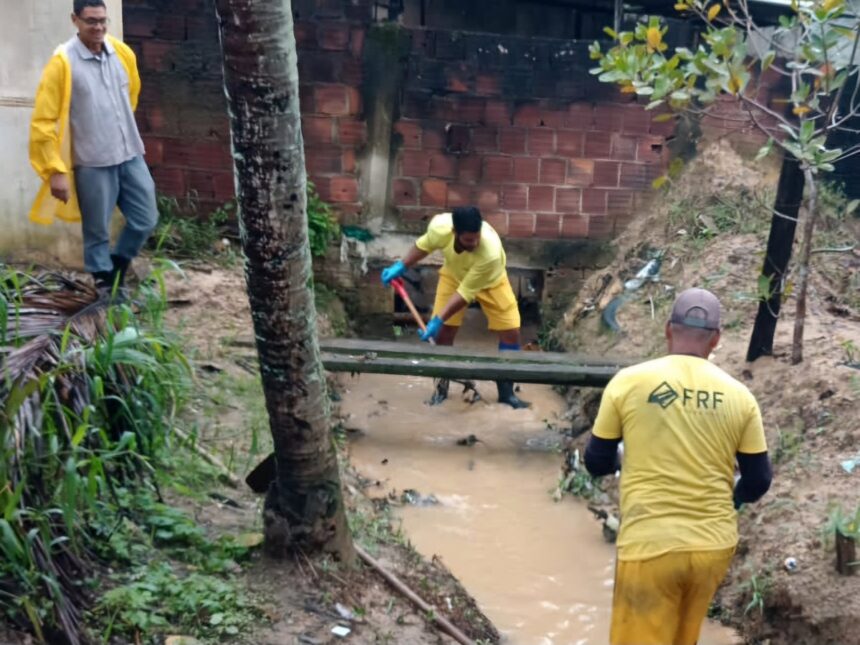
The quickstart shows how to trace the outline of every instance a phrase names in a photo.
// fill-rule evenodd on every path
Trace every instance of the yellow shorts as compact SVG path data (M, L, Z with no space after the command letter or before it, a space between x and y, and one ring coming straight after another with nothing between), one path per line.
M671 552L648 560L617 561L610 638L611 645L696 645L701 626L716 591L726 574L735 550L735 548L711 551Z
M506 273L504 278L493 286L478 293L476 298L488 320L488 328L493 331L505 331L520 328L521 322L517 301ZM434 315L438 315L458 288L459 282L449 273L443 269L440 270L433 311ZM465 308L445 321L445 325L456 327L461 326L465 315Z

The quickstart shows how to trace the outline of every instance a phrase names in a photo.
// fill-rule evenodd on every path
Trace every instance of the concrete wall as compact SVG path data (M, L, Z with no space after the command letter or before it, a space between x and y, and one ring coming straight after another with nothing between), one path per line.
M80 232L78 225L60 224L47 228L28 223L27 214L40 182L29 164L28 151L29 124L34 96L43 67L56 46L76 33L70 19L72 0L0 0L0 52L0 166L3 170L0 193L0 261L33 261L65 264L72 267L81 267ZM122 36L122 13L121 0L107 0L112 34Z

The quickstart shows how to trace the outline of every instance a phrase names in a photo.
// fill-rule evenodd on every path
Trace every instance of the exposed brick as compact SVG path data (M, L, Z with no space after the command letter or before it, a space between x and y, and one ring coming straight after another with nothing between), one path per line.
M356 169L356 154L354 149L347 148L342 151L342 170L346 173L353 173Z
M158 15L154 10L142 7L126 6L123 11L124 25L124 35L128 40L135 39L152 38L155 34Z
M648 164L632 163L623 163L621 166L620 181L619 185L623 188L629 188L638 190L642 190L648 188L649 182Z
M555 129L560 128L564 128L566 124L568 114L566 110L559 110L548 108L541 108L541 118L538 125Z
M401 153L400 160L401 174L408 177L425 177L430 175L430 158L425 152L414 150L405 150Z
M359 87L362 85L364 78L363 68L360 60L346 58L340 62L340 71L337 80L350 86L355 87Z
M486 125L512 125L512 110L510 104L501 100L486 100L483 120Z
M594 107L593 116L592 128L596 130L614 132L619 131L622 129L626 108L620 105L608 104L599 104Z
M582 204L581 209L583 213L604 214L607 212L607 191L602 189L584 189L582 193Z
M611 155L613 159L628 160L635 160L637 152L637 139L617 133L612 135L612 140Z
M454 111L455 117L451 120L463 123L468 123L475 124L482 123L486 113L486 99L479 97L456 97L454 104Z
M335 24L323 23L318 26L317 31L317 43L319 43L320 49L327 51L344 51L349 45L349 27L344 24Z
M400 211L401 217L404 221L411 222L427 222L438 212L436 209L420 208L401 208Z
M212 182L214 189L214 196L217 201L223 203L235 198L235 184L233 172L221 172L219 173L212 173Z
M313 88L316 110L318 113L336 116L344 116L350 113L349 99L346 87L339 85L318 85Z
M354 87L347 87L347 93L349 110L349 114L357 115L361 113L362 109L362 103L361 94L358 88Z
M606 239L612 236L614 228L614 219L606 215L591 214L589 217L588 232L588 237L592 239Z
M316 107L313 86L307 85L300 85L300 110L302 114L312 114L316 112ZM146 88L149 84L144 83L142 87Z
M355 59L361 59L364 48L364 44L366 32L364 28L354 28L351 30L350 45L350 52Z
M558 238L560 234L561 218L558 214L550 213L536 213L535 232L535 236L539 238L548 239L554 239Z
M553 211L555 208L555 189L553 186L531 185L528 190L528 209L534 211Z
M186 24L186 16L175 13L167 13L158 15L156 26L156 37L163 40L172 41L184 41L187 35Z
M619 186L619 163L611 161L594 161L593 184L596 187L603 187L614 188Z
M585 187L592 185L593 180L594 166L595 162L588 159L570 159L568 166L568 171L566 183L569 185Z
M157 165L162 163L164 158L164 144L162 140L148 136L143 136L142 139L144 143L145 151L145 156L147 164L152 165Z
M145 111L146 123L151 132L159 133L165 130L166 119L162 107L159 105L151 105L146 107Z
M468 79L464 77L464 75L453 70L448 70L447 75L447 83L446 87L449 92L456 93L464 93L469 91Z
M478 186L473 189L472 196L473 203L480 209L495 209L499 207L499 186Z
M534 128L543 125L541 107L535 103L528 103L517 107L513 114L513 121L514 125L523 126Z
M526 186L522 184L509 184L502 187L501 207L510 210L526 210L528 203L528 190Z
M332 143L334 139L335 120L329 117L303 115L302 118L302 129L304 140L308 143L312 144L319 143Z
M625 215L633 211L633 192L620 191L609 191L608 198L608 204L607 211L610 216Z
M424 179L421 185L421 194L420 203L424 206L433 206L444 207L447 202L447 182L439 179Z
M513 166L514 180L518 182L527 183L533 183L539 181L539 168L540 160L536 158L525 157L514 159Z
M565 182L566 176L566 161L562 159L543 158L540 163L540 179L541 183L550 184L561 184Z
M572 157L581 157L583 153L584 140L585 136L583 132L565 129L556 131L556 136L557 154Z
M510 213L508 216L508 236L515 238L533 237L535 229L535 216L531 213Z
M555 131L548 128L530 128L528 134L528 140L527 147L529 155L542 156L551 155L555 153Z
M651 113L647 111L641 106L636 105L625 108L623 120L623 130L625 133L638 134L647 134L650 132L651 118Z
M561 223L561 236L564 238L586 238L588 235L588 230L589 216L577 215L563 215Z
M166 71L169 67L170 54L176 46L174 43L152 40L144 40L142 46L142 67L152 71Z
M326 202L332 202L331 191L331 178L317 175L309 172L309 182L313 184L319 197Z
M513 178L513 161L510 157L492 156L488 156L484 158L483 177L486 181L494 183L503 183L509 181Z
M504 236L508 234L508 213L492 212L487 213L482 213L483 219L490 224L499 235Z
M498 77L486 74L479 74L476 76L475 87L476 94L484 96L494 96L499 94L499 86Z
M584 156L593 159L607 159L611 157L611 132L604 132L592 131L586 133L585 138Z
M526 141L527 137L525 128L504 127L499 130L499 148L501 152L508 154L524 154L526 151Z
M419 123L414 121L407 121L399 120L394 127L394 131L402 137L402 147L406 149L417 149L421 148L421 127Z
M588 130L593 127L594 107L591 103L574 103L569 106L567 115L566 124L567 128L582 130Z
M430 154L430 176L448 178L455 178L457 175L457 161L455 157L446 155L442 152Z
M650 134L666 137L674 136L678 123L678 118L674 117L665 121L660 121L656 120L657 114L652 114L652 119L650 129Z
M365 143L367 138L367 132L366 125L363 121L355 119L342 119L338 120L339 138L340 143L344 145L354 146Z
M199 200L210 200L214 201L215 197L215 192L212 180L212 173L203 171L185 170L185 178L187 190L194 192Z
M462 157L458 161L458 178L460 182L471 183L479 181L482 173L483 161L481 157L473 155Z
M294 31L297 47L300 49L316 44L316 26L314 23L306 21L294 21Z
M562 213L579 213L581 209L580 207L581 201L581 190L577 188L564 188L560 187L556 189L556 211Z
M668 154L668 149L662 137L643 137L638 140L637 153L636 159L641 162L656 163L661 163L665 162Z
M184 172L178 168L168 168L161 166L153 169L153 178L158 190L163 193L176 196L183 196L187 194Z
M493 127L478 127L471 130L471 149L477 152L496 152L499 148L499 133L497 128Z
M312 174L329 174L340 173L342 170L342 151L340 147L329 146L325 147L321 146L306 146L305 154L307 171Z
M441 150L445 149L446 139L445 131L440 128L428 128L423 130L422 135L422 148L425 150Z
M406 178L395 178L392 183L393 200L395 205L399 206L412 205L417 205L417 188L415 183L412 179Z
M473 187L471 186L460 184L448 184L447 203L448 207L466 206L471 204L471 200Z

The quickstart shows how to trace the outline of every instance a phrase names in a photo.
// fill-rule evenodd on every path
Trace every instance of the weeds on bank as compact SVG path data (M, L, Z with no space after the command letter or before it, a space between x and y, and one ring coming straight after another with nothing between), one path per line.
M828 517L822 529L822 541L825 546L830 549L834 548L834 539L837 532L846 537L860 542L860 505L858 505L854 512L845 512L841 504L832 504L829 513Z
M758 612L759 616L763 616L767 597L772 584L772 580L770 572L766 570L762 570L751 573L750 577L740 585L739 589L751 598L745 606L744 611L745 616L753 612Z

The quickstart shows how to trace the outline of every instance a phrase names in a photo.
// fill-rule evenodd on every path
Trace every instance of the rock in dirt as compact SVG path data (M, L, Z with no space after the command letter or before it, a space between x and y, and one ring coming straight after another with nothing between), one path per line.
M413 489L405 489L400 496L400 501L405 504L413 506L432 506L439 505L440 502L436 496L431 494L426 496Z

